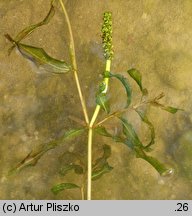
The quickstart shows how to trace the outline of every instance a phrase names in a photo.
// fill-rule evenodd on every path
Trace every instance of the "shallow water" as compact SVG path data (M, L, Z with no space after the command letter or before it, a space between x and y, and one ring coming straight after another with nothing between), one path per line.
M151 1L105 0L101 3L96 1L72 0L65 2L71 21L74 34L80 79L88 106L89 114L93 112L95 103L94 94L104 68L104 61L102 54L100 32L103 12L107 10L113 12L113 38L115 54L111 70L126 75L126 70L132 67L139 69L143 76L143 83L148 89L152 98L163 91L166 95L162 101L166 104L182 108L186 110L173 115L158 109L150 108L148 114L156 129L156 143L151 154L175 169L174 175L170 178L160 177L154 169L144 161L136 158L126 146L115 143L107 138L95 137L94 150L100 147L102 143L109 144L112 149L112 156L109 163L115 168L99 180L93 182L93 199L192 199L192 173L192 130L192 92L191 88L192 78L191 74L192 58L192 27L192 7L191 0ZM13 36L26 26L39 21L44 17L49 9L49 4L43 0L13 0L9 1L0 0L0 88L0 116L1 120L0 133L0 199L80 199L79 190L72 190L60 193L56 196L51 193L50 188L55 184L65 181L78 183L82 180L72 173L63 178L57 173L61 165L57 158L66 150L76 150L83 154L86 150L86 137L71 142L67 141L64 145L48 152L39 160L35 167L30 167L23 170L18 174L7 177L7 172L26 156L34 147L61 136L67 129L80 126L68 117L72 115L82 119L83 117L76 89L71 74L60 76L49 74L39 74L36 68L31 66L28 61L14 51L8 58L7 51L11 44L1 35L8 33ZM49 24L40 28L23 41L27 44L43 47L52 56L59 59L64 59L69 63L67 27L60 9L57 5L56 14ZM110 98L114 110L124 106L126 100L124 90L117 81L111 81ZM133 113L129 113L128 117L144 141L147 133L146 128ZM138 100L139 91L135 83L131 81L134 92L134 100ZM116 121L111 121L106 125L109 129L118 131Z

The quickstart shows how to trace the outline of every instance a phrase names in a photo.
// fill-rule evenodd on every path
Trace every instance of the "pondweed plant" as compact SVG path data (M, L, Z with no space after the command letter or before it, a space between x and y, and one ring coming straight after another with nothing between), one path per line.
M112 73L111 64L114 56L112 40L112 12L105 12L103 16L102 33L102 39L103 51L105 59L105 68L103 74L103 78L98 88L95 99L96 105L95 110L91 118L89 117L78 76L78 72L73 35L69 18L62 0L58 0L62 9L67 23L70 40L69 51L71 62L69 63L56 59L48 55L43 49L21 43L21 41L38 28L49 23L55 12L55 9L53 5L54 1L51 2L51 7L46 17L40 22L25 28L20 32L17 35L14 39L8 34L5 35L8 40L12 43L12 47L9 50L9 54L16 47L22 55L23 57L27 58L36 64L40 68L52 73L56 73L62 76L66 73L70 73L74 76L84 116L84 126L67 131L59 138L53 141L41 145L28 154L19 164L10 171L10 173L16 172L30 165L34 166L41 157L43 155L48 151L55 148L60 145L64 145L66 140L74 138L84 133L88 133L87 156L87 165L84 161L84 158L77 152L72 152L68 151L63 153L62 158L70 158L70 163L64 163L59 172L63 177L72 170L78 175L83 175L82 185L66 182L60 183L52 187L51 191L55 194L67 189L78 188L80 189L82 199L87 198L85 199L91 200L91 195L92 181L99 179L106 173L112 171L113 167L109 164L108 159L111 155L111 149L109 145L103 145L103 155L93 161L92 154L93 133L96 133L102 136L108 137L118 143L123 143L135 153L136 157L144 160L153 166L160 175L166 175L171 173L172 169L167 167L149 154L155 142L155 131L153 125L147 116L144 108L148 105L158 107L173 114L180 109L163 105L159 100L164 96L163 92L153 99L149 99L147 89L143 87L141 74L137 69L133 68L127 71L127 75L136 82L141 92L141 99L139 104L133 104L132 99L132 89L127 79L120 74ZM125 89L127 97L126 107L111 113L110 110L110 106L107 94L108 92L109 82L112 78L119 80ZM151 136L149 141L147 144L143 144L131 123L122 115L130 110L134 110L139 116L142 122L148 126ZM117 134L110 133L103 124L111 118L117 118L121 124L121 133ZM97 118L101 111L106 112L106 117L98 123ZM85 192L87 192L86 198L85 196Z

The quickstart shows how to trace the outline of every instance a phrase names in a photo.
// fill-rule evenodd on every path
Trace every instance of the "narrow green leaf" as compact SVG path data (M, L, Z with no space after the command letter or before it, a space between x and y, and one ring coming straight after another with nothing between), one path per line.
M99 157L96 161L93 166L93 170L92 174L94 175L94 178L98 179L100 177L105 173L111 170L112 167L110 167L107 161L107 160L111 155L111 147L108 145L103 145L103 154L100 158Z
M40 67L44 69L49 72L56 73L60 74L69 72L71 70L71 66L69 65L64 61L58 60L49 56L44 50L44 49L36 47L23 44L19 43L17 46L22 55L30 60L35 63L37 67Z
M103 167L99 169L92 172L92 180L96 180L100 178L105 174L109 172L114 168L112 167L106 162Z
M119 74L115 74L109 73L109 74L110 77L114 77L118 79L123 85L125 88L127 96L127 102L126 109L130 104L131 102L132 90L126 78L123 76Z
M64 61L53 58L47 54L44 50L44 49L32 46L26 45L21 43L17 43L14 39L13 40L9 34L6 34L5 37L11 42L15 45L16 45L18 49L23 56L31 61L36 64L37 67L45 69L46 71L58 74L61 74L69 72L71 70L71 66Z
M104 126L99 126L95 128L94 127L94 131L100 135L103 136L110 137L116 142L122 142L123 138L119 136L114 135L109 133Z
M41 145L34 149L20 162L12 169L9 171L9 175L13 174L20 171L24 168L28 167L29 166L35 166L38 161L45 153L51 149L56 148L54 147L58 145L57 141L52 141L46 144Z
M94 127L94 131L100 135L108 137L113 137L113 135L108 132L104 126L99 126L95 128Z
M140 90L143 91L142 82L142 77L141 73L136 69L134 68L127 71L127 72L136 82L139 86Z
M42 19L44 20L36 24L31 25L25 28L20 32L19 32L15 38L15 41L19 42L34 31L34 30L43 25L44 25L48 24L54 15L55 14L55 10L53 5L51 5L51 7L48 13L44 19Z
M183 109L173 107L169 106L164 106L166 105L161 104L158 102L154 100L155 101L151 101L151 105L158 107L159 107L164 110L170 113L174 114L178 111L181 110L179 111L183 111Z
M141 111L137 109L135 111L138 113L142 121L147 124L151 132L151 139L149 143L145 146L146 149L150 149L148 148L155 143L155 130L153 125L148 119L146 115Z
M77 185L72 183L61 183L59 184L58 184L52 187L51 190L56 196L59 192L60 192L64 190L69 189L79 188L81 187Z
M34 166L43 155L48 151L55 148L63 143L66 139L73 138L79 135L84 132L85 128L80 128L82 129L73 129L69 131L68 131L61 137L57 139L41 145L34 149L20 162L12 169L9 171L9 175L14 174L14 173L19 171L26 167L30 166Z
M164 175L170 171L165 165L161 163L156 159L152 157L147 155L144 151L145 149L146 151L146 147L142 144L133 128L125 119L121 118L120 118L123 123L124 130L124 134L128 137L127 138L123 143L125 144L133 150L135 151L137 157L143 159L149 163L162 175Z
M82 134L85 130L85 128L82 128L78 129L72 129L64 133L63 137L61 138L65 140L68 139L74 138Z
M169 170L165 165L161 163L156 159L148 155L143 151L147 149L146 148L141 142L139 139L139 138L136 133L131 124L129 124L127 120L122 118L120 118L123 124L123 131L127 138L127 139L122 142L135 151L137 157L143 159L149 163L162 175L164 175L170 172L170 168ZM150 124L148 120L142 113L137 113L142 115L141 116L141 117L145 123Z
M111 112L110 111L110 109L109 102L105 93L100 93L96 95L96 103L101 106L102 109L107 113Z
M128 122L126 119L122 118L119 119L122 121L123 127L123 133L125 134L126 138L125 144L129 146L129 147L133 149L135 147L133 146L138 146L142 148L144 148L144 147L135 131L132 125L129 123Z
M14 40L18 43L23 39L29 35L36 29L41 26L48 24L54 15L55 14L55 10L52 4L51 3L51 7L48 13L44 19L42 19L44 20L36 24L31 25L25 28L20 32L17 35ZM13 44L13 45L9 50L9 55L15 46L15 44Z
M142 158L143 159L153 166L159 173L161 175L165 175L166 172L167 174L170 170L170 169L166 167L163 163L159 162L158 160L153 157L149 156L140 148L136 148L134 149L138 158Z
M169 112L173 114L174 114L178 111L183 109L181 109L169 106L162 108L164 110Z

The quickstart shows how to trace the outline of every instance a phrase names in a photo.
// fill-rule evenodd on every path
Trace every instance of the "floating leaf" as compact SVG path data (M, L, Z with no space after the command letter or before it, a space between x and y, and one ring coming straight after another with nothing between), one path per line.
M138 113L142 121L147 124L151 132L151 139L149 143L145 146L146 149L150 149L148 148L155 143L155 130L153 124L149 121L147 117L143 112L138 110L139 109L134 110Z
M50 57L44 50L44 49L32 46L27 45L20 43L18 43L12 39L10 35L6 34L5 37L9 40L15 45L16 45L18 49L23 56L31 61L36 64L37 67L41 67L47 71L49 72L56 73L60 74L69 72L71 70L71 66L66 63L66 62Z
M110 78L111 77L114 77L118 79L123 85L125 88L127 96L127 103L126 108L130 105L131 101L132 91L130 86L126 78L119 74L115 74L109 73Z
M63 175L62 176L66 175L69 171L74 170L76 174L83 174L83 169L80 165L72 164L68 164L70 165L66 165L60 169L59 174Z
M138 70L133 68L133 69L128 70L127 72L136 82L139 86L140 90L143 91L142 82L142 75L141 74Z
M72 183L61 183L59 184L58 184L52 187L51 190L55 195L64 190L69 189L79 188L81 187L77 185Z
M85 130L85 128L80 128L78 129L72 129L64 133L63 137L62 137L64 140L73 138L78 136L82 134Z
M129 147L133 149L135 147L133 146L138 146L142 148L144 148L144 147L135 131L132 125L129 123L128 122L126 119L122 118L119 119L122 121L123 127L123 133L125 134L126 138L125 144L129 146Z
M110 172L113 168L114 167L112 167L107 163L105 163L103 167L99 169L92 172L92 180L96 180L100 178L106 173Z
M52 4L51 3L51 7L48 13L44 19L42 19L44 20L36 24L31 25L25 28L20 32L17 35L14 40L18 43L23 39L30 34L37 28L43 25L45 25L49 23L51 19L54 15L55 14L55 10ZM9 54L10 54L12 50L15 46L17 44L14 44L9 50Z
M156 159L153 157L149 156L140 148L136 148L138 147L134 148L135 151L138 158L142 158L143 159L149 163L158 171L160 175L164 175L165 173L169 172L170 168L169 170L164 164L160 162Z
M105 93L100 93L96 95L96 103L101 106L103 110L107 113L111 112L110 111L110 109L109 102Z

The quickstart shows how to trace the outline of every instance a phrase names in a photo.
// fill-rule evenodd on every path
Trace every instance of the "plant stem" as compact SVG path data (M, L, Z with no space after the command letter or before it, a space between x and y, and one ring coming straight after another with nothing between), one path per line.
M107 116L102 120L98 122L95 126L96 127L100 125L108 120L121 114L128 111L129 110L135 110L139 107L151 102L152 101L145 101L139 104L137 104L133 106L131 106L127 108L120 110L114 112Z
M60 3L64 14L65 16L68 28L70 37L70 55L73 68L74 76L78 92L82 107L84 115L85 121L87 124L88 126L89 122L89 119L87 110L84 98L83 97L81 88L78 76L77 69L76 56L75 51L74 40L71 26L69 18L64 4L62 0L59 0Z
M87 200L91 200L91 187L92 185L91 186L92 181L91 183L92 175L92 137L93 133L91 132L93 132L91 127L90 126L88 133L88 162L87 167L88 171L87 180Z
M81 193L81 199L84 200L85 199L84 196L84 185L82 185L80 189Z
M99 105L97 105L95 109L94 113L92 117L89 125L88 140L88 166L87 164L88 170L87 188L87 200L91 200L91 196L92 180L91 182L92 176L92 143L93 129L92 129L95 122L99 113L101 106ZM105 88L102 93L106 93L108 89L109 82L109 78L104 78L103 82L106 84L105 87ZM111 60L107 60L106 63L105 71L108 71L109 73L111 66Z
M93 127L93 125L99 113L101 107L102 106L98 105L96 107L93 115L89 125L91 127ZM105 88L102 92L102 93L106 93L108 89L109 82L109 78L104 78ZM108 71L109 73L111 66L111 60L107 60L106 63L105 71Z
M82 93L78 76L77 71L77 66L75 53L75 49L73 36L71 26L68 15L62 0L59 0L60 3L64 14L65 16L68 27L70 38L70 55L73 68L74 75L78 91L82 107L84 115L85 121L89 128L88 137L88 166L87 164L88 169L87 174L88 172L87 187L87 199L90 200L91 200L91 190L92 184L91 186L92 172L92 150L93 126L96 120L100 110L101 106L99 105L96 106L94 113L90 122L89 121L88 113L86 107L84 99ZM103 81L105 84L105 88L102 92L102 93L106 93L108 89L109 78L107 78L105 77ZM107 59L106 62L105 72L106 71L110 72L111 63L111 59Z
M119 111L116 111L107 116L102 120L100 121L95 125L96 127L100 125L108 120L121 114L124 112L126 112L128 109L127 108Z

